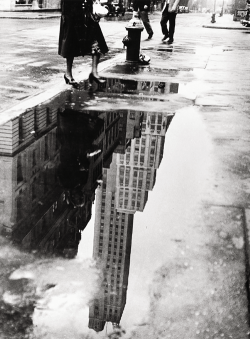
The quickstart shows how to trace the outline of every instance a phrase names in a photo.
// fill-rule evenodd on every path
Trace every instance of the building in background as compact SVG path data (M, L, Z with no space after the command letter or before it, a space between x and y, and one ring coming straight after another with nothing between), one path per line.
M60 10L61 6L61 0L0 0L0 11L20 11L39 10Z

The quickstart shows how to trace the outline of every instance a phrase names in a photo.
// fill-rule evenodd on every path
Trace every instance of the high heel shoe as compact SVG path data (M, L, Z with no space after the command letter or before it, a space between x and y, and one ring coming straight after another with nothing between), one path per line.
M76 79L72 78L69 78L65 73L64 75L65 83L73 86L74 87L78 87L79 85L79 83L74 80Z
M89 83L92 84L94 80L97 84L102 84L106 83L106 80L105 79L101 79L99 76L95 76L92 72L89 74Z

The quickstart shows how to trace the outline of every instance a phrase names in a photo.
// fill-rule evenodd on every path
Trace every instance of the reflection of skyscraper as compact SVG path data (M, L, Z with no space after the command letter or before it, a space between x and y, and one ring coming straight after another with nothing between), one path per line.
M119 193L119 199L117 202L117 206L118 210L143 211L143 210L148 198L148 190L152 190L155 182L156 171L162 159L166 131L173 116L162 113L144 113L142 128L142 136L131 141L131 146L127 147L126 155L121 154L117 155L117 164L118 168L116 181Z
M126 150L125 155L119 152L113 154L112 162L109 169L104 169L103 174L103 184L98 190L96 197L96 208L95 223L93 256L99 263L103 271L103 279L102 284L98 293L90 306L89 317L89 327L97 331L102 331L107 321L119 325L126 302L126 297L128 282L133 225L133 217L136 210L143 211L145 205L148 197L148 190L152 190L155 182L156 170L159 166L163 155L164 140L166 131L173 116L167 114L155 113L144 113L143 120L141 138L136 138L131 140Z
M112 162L110 169L104 169L102 186L98 189L96 197L96 212L95 225L94 248L93 255L96 260L98 260L103 270L103 280L101 289L90 307L90 314L89 327L94 329L99 332L104 328L105 322L110 322L119 324L126 302L126 293L128 281L133 222L133 214L117 212L115 206L115 198L116 190L114 176L116 173L116 163Z
M100 188L98 188L96 196L96 206L95 231L93 256L100 264L103 270L103 279L102 286L96 299L92 303L90 307L90 312L89 327L97 331L103 330L106 322L111 322L114 324L119 324L126 302L126 295L128 280L131 247L133 224L133 213L119 213L116 209L116 177L117 169L115 152L114 154L109 169L103 168L103 182ZM120 136L120 142L115 151L116 152L124 152L126 145L130 143L130 139L140 135L141 124L143 113L127 111L119 112L120 116L119 126Z
M127 111L123 110L125 111L119 111L120 118L119 123L119 135L120 137L119 144L116 148L114 152L124 154L126 150L132 139L141 137L141 125L143 117L143 113L141 112L131 111Z

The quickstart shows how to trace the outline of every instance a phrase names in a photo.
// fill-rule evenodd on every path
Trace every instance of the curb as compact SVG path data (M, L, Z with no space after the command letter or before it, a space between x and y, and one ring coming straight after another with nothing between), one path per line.
M250 26L249 28L243 27L236 27L222 26L206 25L201 26L204 28L220 29L235 30L250 30Z
M243 208L244 221L243 225L244 225L244 238L245 246L245 258L246 262L245 264L246 270L245 268L246 279L245 286L247 294L248 302L248 313L250 314L250 268L250 260L249 262L250 254L250 248L249 250L250 240L249 234L250 230L250 209L245 208L244 210ZM250 317L248 314L248 322L250 326Z
M54 80L53 86L47 89L41 88L32 94L27 98L20 103L16 104L9 108L1 111L0 120L0 125L12 120L25 112L29 109L33 108L55 98L56 96L65 91L73 89L70 86L65 84L62 76L61 79ZM106 60L102 62L98 65L98 71L101 72L112 67L119 62L125 61L125 54L122 53L115 56L111 59ZM90 69L86 70L82 70L82 66L77 66L74 70L76 76L83 81L88 79Z
M60 15L44 16L33 16L35 17L27 16L14 16L8 15L10 16L4 16L0 15L0 19L19 19L32 20L36 19L34 20L48 19L59 18L62 16Z

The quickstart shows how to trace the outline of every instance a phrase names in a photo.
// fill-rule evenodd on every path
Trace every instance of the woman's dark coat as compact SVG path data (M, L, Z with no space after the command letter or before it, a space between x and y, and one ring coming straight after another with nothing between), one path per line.
M91 16L92 10L92 0L62 0L62 13L60 26L59 43L58 54L65 58L70 57L84 56L91 53L92 49L92 45L94 42L98 42L99 49L104 55L108 50L105 40L98 22L94 21Z

